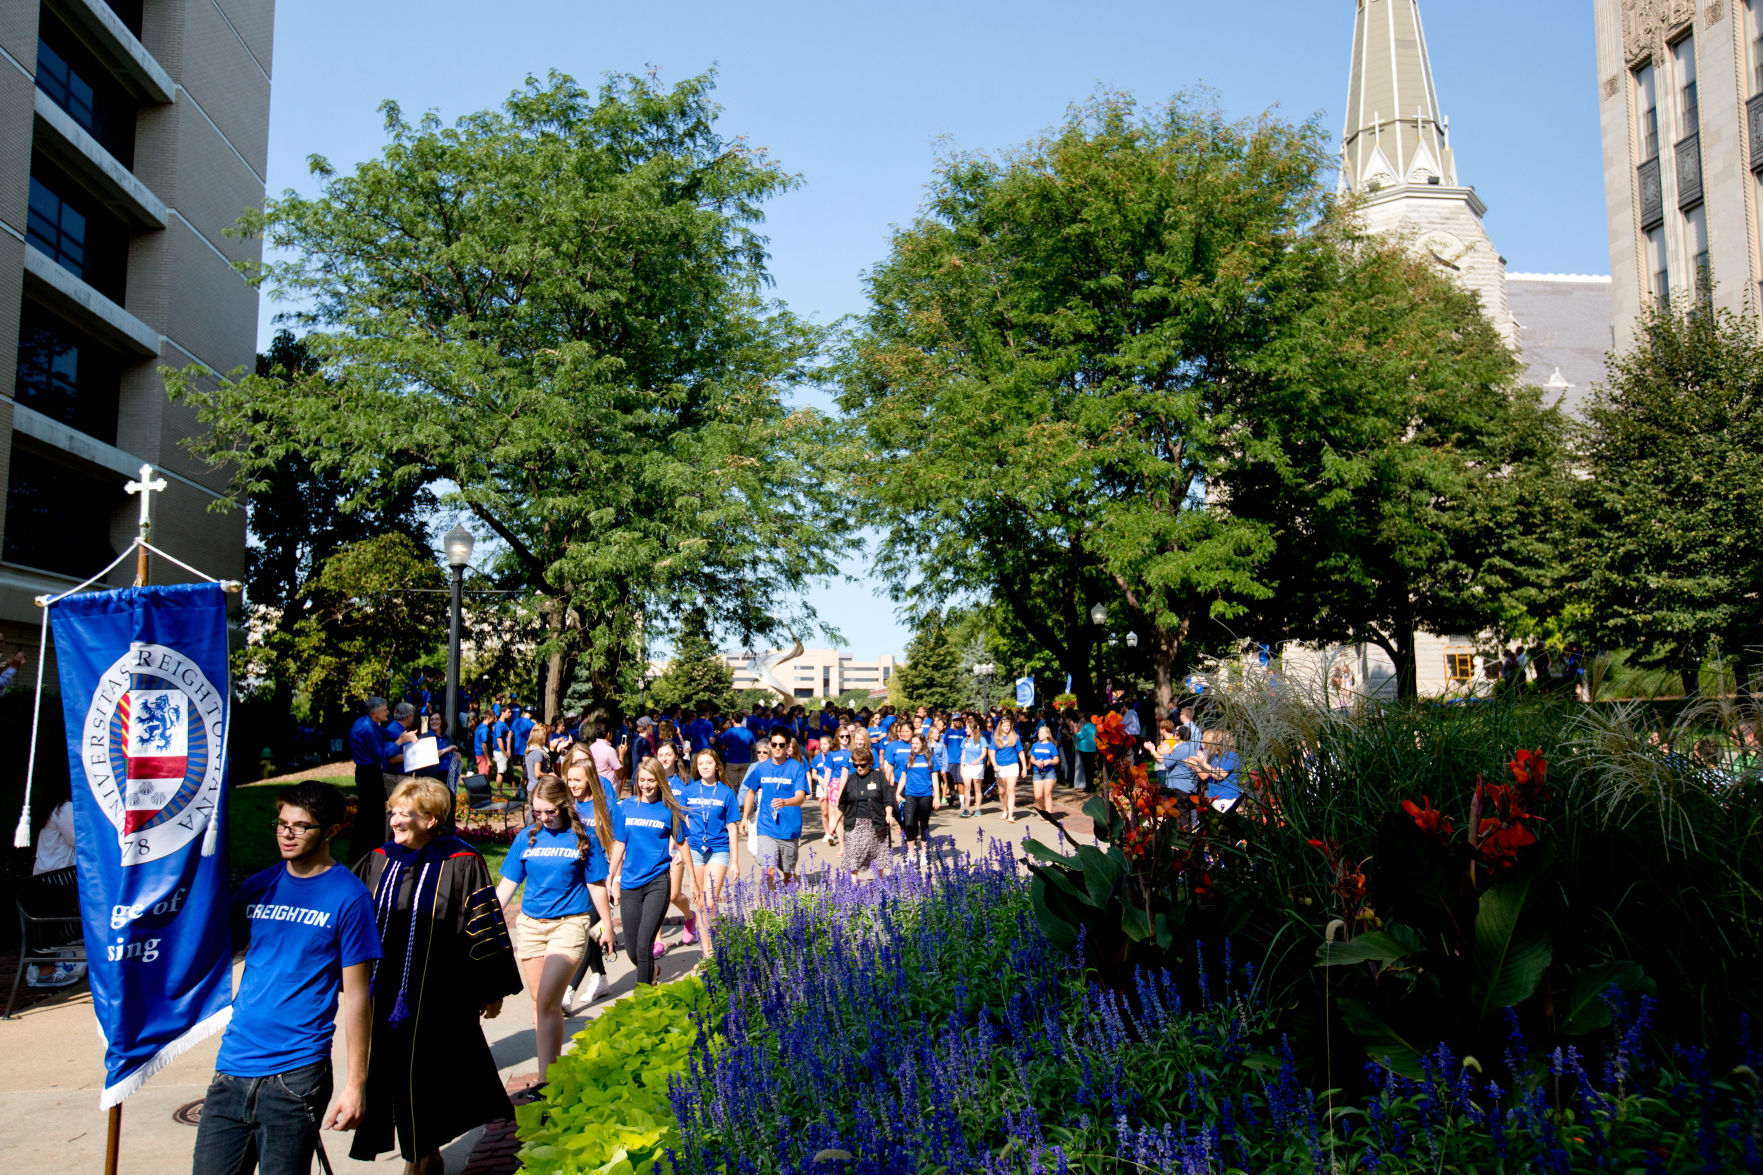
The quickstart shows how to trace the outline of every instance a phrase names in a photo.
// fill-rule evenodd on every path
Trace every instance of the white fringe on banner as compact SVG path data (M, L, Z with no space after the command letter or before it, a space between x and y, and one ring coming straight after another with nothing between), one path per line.
M144 1064L115 1085L108 1086L101 1092L100 1109L108 1109L120 1103L143 1086L145 1082L180 1056L210 1036L224 1029L230 1021L233 1009L230 1005L209 1016L169 1043ZM229 971L228 983L232 982Z

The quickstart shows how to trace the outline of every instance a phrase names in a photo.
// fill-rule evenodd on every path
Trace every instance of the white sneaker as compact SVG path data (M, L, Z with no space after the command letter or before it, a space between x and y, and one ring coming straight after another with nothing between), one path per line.
M591 971L574 1010L578 1013L595 1002L604 982L604 976Z
M573 1015L573 1002L575 994L575 987L567 987L561 999L561 1009L563 1014L566 1018Z

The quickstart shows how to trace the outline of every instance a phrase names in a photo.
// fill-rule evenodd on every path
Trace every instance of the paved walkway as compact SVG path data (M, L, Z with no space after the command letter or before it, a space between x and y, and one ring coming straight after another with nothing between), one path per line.
M44 997L0 1025L0 1119L14 1124L0 1138L0 1171L102 1171L106 1133L105 1115L97 1107L102 1075L102 1053L85 983ZM128 1175L167 1175L189 1171L195 1131L178 1113L204 1096L220 1040L217 1035L171 1063L124 1103L119 1171ZM933 818L933 834L943 847L977 850L985 838L1019 841L1027 835L1054 844L1057 831L1022 805L1015 825L1000 820L995 802L978 819L963 819L945 809ZM483 1023L503 1080L515 1089L534 1081L534 1036L529 1002L514 996L499 1018ZM496 1175L514 1170L512 1130L496 1125L467 1133L444 1150L448 1174ZM402 1171L402 1161L394 1152L371 1164L348 1158L348 1135L329 1135L325 1142L336 1174ZM669 927L662 937L676 946L657 964L659 981L678 979L702 959L699 946L677 946L678 927ZM623 955L608 961L608 990L587 1013L591 1018L634 989L634 968ZM805 841L802 868L805 875L836 866L838 850L814 839ZM1088 834L1088 821L1074 812L1084 797L1061 789L1055 800L1073 834ZM807 837L819 837L818 804L805 806ZM340 1048L335 1063L343 1068Z

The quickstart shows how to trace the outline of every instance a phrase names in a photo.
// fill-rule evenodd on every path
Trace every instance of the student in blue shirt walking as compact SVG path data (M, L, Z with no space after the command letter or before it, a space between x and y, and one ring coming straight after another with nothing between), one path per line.
M281 861L246 881L235 895L232 912L235 944L245 945L245 964L205 1100L193 1156L193 1175L236 1175L254 1154L262 1175L305 1175L310 1169L321 1129L350 1130L360 1123L365 1098L371 1028L370 973L382 953L370 893L357 876L331 858L330 844L343 828L346 800L333 786L308 780L278 795L275 835ZM348 1069L343 1088L332 1101L331 1045L341 997Z
M821 801L823 837L829 845L838 845L840 838L841 811L839 807L839 794L852 769L851 741L853 729L841 723L830 738L822 745L826 748L822 756L822 778Z
M588 881L595 837L584 827L568 788L555 776L542 776L530 795L533 823L516 835L502 866L496 893L505 911L516 890L525 886L513 940L528 991L534 1001L536 1058L541 1081L560 1052L564 1034L563 994L587 947L591 911L599 913L603 943L610 934L609 910L598 907L603 895L593 894ZM536 1095L538 1085L524 1091L528 1099Z
M584 747L572 750L563 767L563 779L582 825L588 832L588 856L584 873L593 908L590 914L590 934L584 946L584 953L560 1002L565 1018L575 1015L594 1002L606 981L605 954L614 950L614 935L608 916L609 909L608 878L610 849L615 840L614 827L619 813L612 787L596 771L592 755Z
M694 757L695 777L684 789L682 804L688 818L687 851L693 870L693 892L702 917L699 923L706 958L713 956L711 929L716 904L731 870L738 874L740 806L735 792L728 786L721 761L714 751L707 748Z
M634 794L621 802L617 841L613 852L612 869L620 894L627 954L636 968L638 985L653 985L656 956L653 948L670 900L671 865L687 835L688 821L658 759L649 759L638 769Z
M1016 787L1021 773L1023 746L1011 719L1006 716L999 719L993 741L991 755L1003 816L1007 823L1015 823Z
M903 811L902 827L908 868L916 862L921 869L927 867L929 830L932 813L941 806L940 788L935 783L933 765L925 738L915 734L909 742L901 766L895 773L894 792L896 801Z
M963 817L976 816L980 811L983 783L991 748L990 738L986 735L978 715L969 715L960 749L960 794Z
M1051 812L1053 792L1060 763L1059 747L1053 740L1051 729L1044 723L1037 728L1036 741L1030 749L1029 756L1033 771L1034 806L1043 812Z
M670 870L670 904L679 910L683 921L681 945L689 945L696 941L697 933L695 914L684 888L684 879L687 868L686 854L674 854ZM686 781L681 774L681 756L674 743L662 743L657 749L655 757L660 764L674 798L682 802ZM658 958L666 954L667 946L658 936L652 948L654 957Z
M777 874L781 874L785 884L793 883L796 875L802 831L801 807L807 797L808 790L804 765L788 755L789 735L778 731L769 738L769 758L753 766L745 779L744 821L757 819L758 850L756 855L769 888L775 888Z

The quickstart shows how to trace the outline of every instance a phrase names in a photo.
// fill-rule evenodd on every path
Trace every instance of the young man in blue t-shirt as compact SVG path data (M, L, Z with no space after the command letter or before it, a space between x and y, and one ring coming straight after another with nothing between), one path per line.
M782 731L772 734L768 743L770 755L749 770L742 789L743 821L757 817L758 846L755 858L763 869L768 888L774 888L777 874L781 873L785 885L793 882L796 876L803 825L801 807L809 793L806 770L801 762L787 757L788 735Z
M245 965L205 1099L194 1150L193 1175L231 1175L248 1170L254 1154L260 1175L308 1175L321 1129L352 1130L362 1117L371 1027L370 983L372 963L382 955L371 896L356 875L332 859L328 845L344 825L345 800L335 787L309 780L279 795L276 838L282 861L246 881L234 896L233 911L235 945L245 945ZM330 1054L340 995L348 1061L346 1080L333 1101Z

